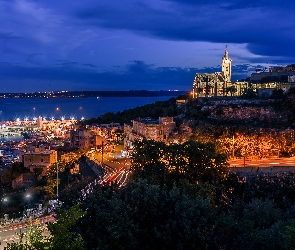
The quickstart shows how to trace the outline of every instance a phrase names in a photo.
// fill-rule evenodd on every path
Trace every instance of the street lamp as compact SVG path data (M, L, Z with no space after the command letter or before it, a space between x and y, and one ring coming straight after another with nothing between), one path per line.
M101 160L102 163L102 167L103 165L103 161L104 147L104 143L102 140L102 147L101 152L102 162Z
M25 197L27 201L27 210L30 209L30 202L31 194L27 193L25 196Z
M58 201L59 194L58 191L59 191L58 188L58 169L59 171L58 166L58 160L57 162L57 174L56 178L57 188L57 203Z
M232 154L233 160L235 156L234 148L235 150L234 146L235 147L234 143L235 145L235 140L234 135L233 133L232 143L233 145Z

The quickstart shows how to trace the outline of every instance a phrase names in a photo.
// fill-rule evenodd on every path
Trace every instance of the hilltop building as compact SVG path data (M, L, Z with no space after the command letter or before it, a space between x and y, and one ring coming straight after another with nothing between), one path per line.
M255 83L256 82L261 82L266 83L272 81L270 82L290 83L295 83L295 64L291 64L283 67L282 66L278 67L270 67L268 71L262 70L257 70L257 72L251 74L251 76L250 80Z
M193 98L204 97L229 96L237 96L241 95L248 86L248 82L239 82L231 83L231 64L232 60L229 57L228 52L228 48L226 45L225 53L222 59L222 72L206 73L202 74L196 73L193 84L193 90L192 94Z
M283 67L273 67L268 69L270 70L266 72L261 70L258 72L252 73L250 79L252 83L253 86L258 90L265 89L263 90L272 89L281 89L284 91L288 91L289 89L290 88L295 86L295 64L291 64Z
M132 120L132 125L124 124L124 135L125 133L124 146L125 148L129 149L133 148L133 142L136 140L141 140L144 138L148 140L162 141L166 142L169 136L173 130L176 126L175 122L173 121L173 117L159 117L159 120L153 120L149 118Z

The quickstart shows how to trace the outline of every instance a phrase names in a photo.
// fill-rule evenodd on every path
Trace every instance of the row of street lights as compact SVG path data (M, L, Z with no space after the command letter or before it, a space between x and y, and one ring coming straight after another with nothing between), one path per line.
M26 193L24 197L25 197L27 204L28 205L24 205L24 210L23 214L25 214L26 209L30 209L30 201L31 197L32 197L30 193ZM8 196L4 196L1 200L4 206L4 207L8 205L9 201L9 197ZM13 213L12 218L15 219L16 219L16 215L17 213ZM21 216L21 212L18 212L18 217L19 219ZM5 218L9 216L7 214Z
M57 199L57 204L59 204L59 200L58 202L59 196L59 162L57 161L56 181L57 189L56 193ZM28 209L30 209L30 201L31 197L32 197L30 193L26 193L25 196L26 202L27 200L27 205L24 205L24 215L26 211ZM6 206L9 202L9 198L6 196L4 196L1 200L5 205ZM15 219L15 213L13 213L13 219ZM22 212L19 212L19 219L20 217L20 213Z

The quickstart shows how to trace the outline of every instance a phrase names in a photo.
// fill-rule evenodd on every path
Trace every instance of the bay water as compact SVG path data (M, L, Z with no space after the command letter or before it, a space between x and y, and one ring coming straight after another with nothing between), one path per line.
M107 112L111 112L124 111L124 110L153 103L157 101L164 101L170 99L172 96L159 96L155 97L103 97L97 98L93 97L79 98L0 98L0 121L15 121L16 119L23 120L32 120L36 117L41 116L46 119L52 119L59 120L63 118L66 119L71 119L73 118L79 120L83 118L86 119L95 118Z

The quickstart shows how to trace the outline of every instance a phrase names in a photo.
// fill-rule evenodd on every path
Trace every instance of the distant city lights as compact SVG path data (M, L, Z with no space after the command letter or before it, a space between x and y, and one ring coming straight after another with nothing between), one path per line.
M37 116L31 117L27 116L23 117L16 117L13 121L19 125L20 125L24 123L28 124L31 123L35 123L38 121L39 117L44 121L66 121L68 120L75 121L78 119L74 117L76 116L71 116L65 117L67 116L63 115L59 117L53 115L49 118L45 116ZM0 128L4 128L6 125L1 123L0 126ZM80 120L85 120L85 118L83 115Z

